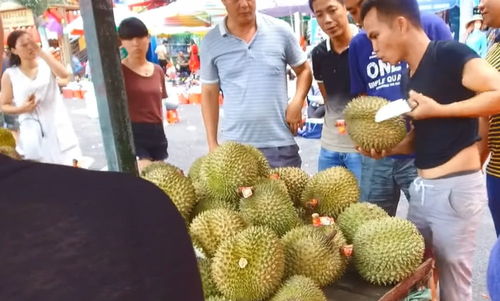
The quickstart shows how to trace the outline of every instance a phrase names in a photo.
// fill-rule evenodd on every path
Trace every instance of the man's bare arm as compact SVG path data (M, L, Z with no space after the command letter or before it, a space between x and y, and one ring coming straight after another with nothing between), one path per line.
M219 84L202 84L202 101L201 105L206 134L209 151L213 151L218 145L218 141L217 137L219 117Z

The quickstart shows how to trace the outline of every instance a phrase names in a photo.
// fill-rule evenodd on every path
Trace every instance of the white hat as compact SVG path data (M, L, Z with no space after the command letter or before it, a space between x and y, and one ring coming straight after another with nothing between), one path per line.
M483 21L483 19L482 15L478 14L473 15L468 21L467 20L466 27L472 22L479 21L477 20L482 21Z

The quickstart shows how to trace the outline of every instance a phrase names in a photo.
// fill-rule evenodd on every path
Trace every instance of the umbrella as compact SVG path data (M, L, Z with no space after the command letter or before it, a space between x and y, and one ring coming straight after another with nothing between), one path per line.
M308 4L308 0L257 0L257 10L262 13L276 17L289 16L297 12L307 14L312 14Z
M125 6L117 6L113 8L113 13L116 26L120 24L123 19L130 17L136 16L136 14L132 12ZM83 20L81 16L80 16L74 20L66 26L65 31L71 35L83 35L84 33L83 24Z
M179 0L166 6L161 7L143 12L138 16L146 25L153 32L157 31L156 28L161 28L166 25L173 26L191 26L195 27L204 26L210 26L212 17L226 14L225 10L219 0L208 0L201 2L198 0Z
M151 31L152 36L153 35L162 37L174 35L186 33L202 35L204 35L214 27L199 26L197 27L175 26L161 26L163 27L158 27Z

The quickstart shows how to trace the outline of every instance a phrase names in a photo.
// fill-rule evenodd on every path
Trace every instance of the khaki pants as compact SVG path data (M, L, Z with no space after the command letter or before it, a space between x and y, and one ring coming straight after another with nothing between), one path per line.
M437 267L439 271L440 291L441 301L472 301L472 269L475 247L475 236L481 220L483 211L487 204L487 200L484 175L480 172L433 180L428 180L417 177L410 187L410 203L408 219L414 222L425 238L427 248L431 248L436 260Z

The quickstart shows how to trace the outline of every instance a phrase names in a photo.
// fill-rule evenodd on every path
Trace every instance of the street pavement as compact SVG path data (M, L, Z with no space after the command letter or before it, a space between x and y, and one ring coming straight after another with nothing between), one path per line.
M190 104L180 106L178 110L180 122L176 124L165 124L165 130L169 145L168 149L169 155L167 162L177 166L187 172L194 160L208 152L200 107L199 105ZM90 169L99 170L107 170L106 160L99 123L98 119L88 117L87 102L83 100L71 99L66 99L65 102L71 115L74 126L84 155L87 159L85 160ZM484 215L476 241L478 247L475 255L474 284L474 301L488 300L485 280L489 252L496 239L492 220L488 210ZM317 162L320 146L319 140L313 139L306 139L298 137L296 140L300 147L303 164L302 168L311 175L317 172ZM398 211L399 216L405 216L409 205L403 196Z

